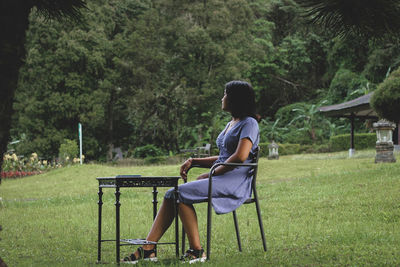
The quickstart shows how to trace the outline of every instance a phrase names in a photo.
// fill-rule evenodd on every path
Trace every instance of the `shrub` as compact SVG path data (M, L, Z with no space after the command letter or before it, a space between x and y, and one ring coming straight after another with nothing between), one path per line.
M133 155L136 158L140 158L155 157L162 156L163 154L162 150L152 144L149 144L147 145L135 148Z
M258 156L263 157L267 157L269 153L268 147L269 143L267 142L263 142L265 143L259 143L260 153L260 155Z
M330 146L329 144L323 144L319 145L313 144L314 145L309 145L295 144L287 143L285 144L278 144L279 146L279 155L289 155L307 153L324 153L329 152L331 151ZM259 144L260 148L260 156L263 157L267 157L269 153L269 151L268 147L269 143L261 143Z
M378 85L378 89L374 93L371 99L371 104L373 108L377 113L380 117L395 122L399 122L400 120L400 68L395 71L386 79L382 83Z
M279 147L278 152L279 150L279 155L287 155L298 154L302 153L301 147L305 147L298 144L289 144L291 143L286 144L282 144L278 143ZM267 157L269 153L268 145L271 143L261 143L259 144L261 152L260 155L260 156Z
M321 144L319 145L314 145L308 150L304 152L308 153L326 153L331 152L331 149L329 144Z
M64 142L60 145L59 152L59 157L61 162L70 162L74 159L73 158L77 157L79 150L77 142L73 140L68 139L64 139Z
M145 163L148 164L158 164L165 163L168 157L166 156L150 156L145 158Z
M361 149L374 148L376 143L376 134L374 133L362 133L358 134L354 134L354 141L355 149ZM343 135L332 136L330 139L330 146L332 151L337 151L348 150L350 147L350 134L341 134Z
M279 146L279 155L287 155L298 154L302 153L301 148L302 146L299 144L293 144L287 143L289 144L278 144Z

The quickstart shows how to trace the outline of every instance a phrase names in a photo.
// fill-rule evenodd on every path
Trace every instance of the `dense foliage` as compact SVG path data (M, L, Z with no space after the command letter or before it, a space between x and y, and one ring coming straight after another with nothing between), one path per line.
M77 143L73 140L65 139L61 145L60 144L59 152L58 156L59 154L60 161L68 163L68 162L72 162L78 155L79 149Z
M12 121L14 98L19 77L19 72L26 55L24 46L26 34L29 24L29 15L33 7L37 7L37 10L49 18L79 18L80 14L80 9L86 6L85 1L81 0L32 0L28 1L14 0L3 0L0 4L0 24L5 26L0 28L0 34L1 38L0 47L0 137L0 154L3 155L7 150L8 143L10 138L10 130ZM3 162L3 157L0 157L0 171L2 170ZM3 263L0 257L0 265Z
M354 135L355 148L356 150L367 149L375 148L376 144L377 138L375 133L362 133L358 134ZM346 150L350 148L350 134L343 134L339 135L333 136L330 139L330 146L333 152L334 151L341 151Z
M397 123L400 122L400 69L395 70L384 82L380 84L371 99L371 103L374 108L381 117L386 119Z
M332 39L317 27L309 27L304 21L301 8L292 0L175 1L169 0L89 0L79 25L43 19L40 13L32 11L26 45L27 59L20 73L20 79L14 107L16 111L12 132L13 139L22 141L17 149L20 154L36 153L47 158L57 157L60 145L65 138L77 140L78 122L83 124L83 151L87 158L99 160L112 159L113 148L120 146L124 152L150 144L166 152L214 142L217 135L229 119L228 114L221 112L220 107L225 83L236 78L250 81L256 90L258 111L263 119L260 125L264 142L274 139L278 142L308 144L326 142L331 135L346 132L349 123L344 120L329 120L318 113L318 107L352 99L369 92L384 79L387 72L399 65L400 45L395 41L388 43L369 43L355 37L351 39Z

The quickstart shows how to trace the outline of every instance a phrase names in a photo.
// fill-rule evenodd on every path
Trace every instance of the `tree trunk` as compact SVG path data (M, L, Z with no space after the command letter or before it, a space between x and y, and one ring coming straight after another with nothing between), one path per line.
M108 146L107 157L107 161L111 161L113 160L114 140L113 134L114 128L113 122L114 118L114 114L115 96L115 90L111 88L110 94L110 98L108 103L107 112L108 117L107 126L107 140Z
M0 256L0 267L7 267L7 266L3 260L2 260ZM0 226L0 232L2 229L1 224Z
M7 146L10 136L11 119L13 111L14 94L17 86L19 70L22 64L25 53L24 47L25 39L25 33L28 27L28 18L31 6L21 1L2 1L0 5L0 35L2 39L0 43L0 174L2 170L3 158L4 153L7 151ZM6 263L0 258L0 267L7 267ZM1 182L1 174L0 176L0 184Z
M25 55L24 42L25 44L25 34L29 23L28 18L31 8L28 0L28 4L23 1L13 1L1 1L0 8L0 35L2 40L0 43L0 173L2 169L3 156L6 151L10 136L11 119L13 112L13 108L14 94L17 86L19 70L23 62Z
M317 138L316 137L315 129L313 126L311 129L310 136L311 134L311 138L313 142L314 144Z
M2 260L0 256L0 267L7 267L7 266L3 260ZM0 226L0 232L2 229L1 224Z

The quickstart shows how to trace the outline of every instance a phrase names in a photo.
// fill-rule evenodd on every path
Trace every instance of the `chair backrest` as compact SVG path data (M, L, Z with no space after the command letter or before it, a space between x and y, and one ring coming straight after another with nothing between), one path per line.
M254 192L256 184L256 180L258 168L258 164L260 152L260 148L259 145L256 149L254 154L253 155L252 163L256 163L257 165L251 169L250 174L251 176L249 177L253 177L252 182L252 191Z
M206 156L210 156L210 152L211 144L207 143L206 145L202 147L198 147L196 148L197 152L197 156L199 157Z
M257 146L253 155L252 163L253 162L254 163L258 163L259 158L260 148L261 147Z
M207 143L204 148L206 152L210 152L211 144L209 143Z

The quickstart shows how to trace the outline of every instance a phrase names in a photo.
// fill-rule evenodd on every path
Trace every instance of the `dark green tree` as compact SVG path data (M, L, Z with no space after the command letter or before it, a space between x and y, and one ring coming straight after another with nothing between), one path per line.
M374 85L369 83L365 78L358 74L346 69L339 69L332 80L326 98L330 104L335 104L354 99L371 91L375 88Z
M312 29L305 24L303 18L299 16L300 10L295 1L287 0L276 0L268 2L268 7L264 12L254 11L260 17L257 29L257 33L264 33L257 40L262 40L263 48L265 52L264 58L257 58L250 60L252 67L249 76L257 92L259 100L259 110L262 116L273 117L276 111L283 106L296 102L309 100L317 95L318 90L326 86L326 81L324 81L324 74L328 68L327 55L329 41L326 35L316 27Z
M44 156L56 156L61 141L66 138L75 139L77 123L81 122L84 127L84 150L89 159L98 159L108 154L110 159L113 146L124 146L124 149L153 144L165 150L176 151L183 146L199 145L204 142L213 142L219 129L210 130L210 124L222 127L226 118L219 113L224 85L229 80L250 78L251 60L261 62L266 54L268 28L261 28L269 23L263 19L257 20L254 14L255 7L245 0L200 2L163 0L155 2L147 1L88 1L89 12L83 12L83 25L76 26L44 21L36 13L30 18L33 22L28 34L28 58L21 76L19 90L15 107L17 111L13 136L24 137L27 142L20 146L26 152L35 151Z
M394 40L389 42L386 42L382 45L373 45L370 49L368 56L367 62L364 67L363 74L367 79L376 84L381 83L388 75L391 71L399 67L400 63L400 40Z
M19 0L3 0L0 5L0 16L1 30L0 35L2 38L0 45L0 138L0 152L2 156L6 150L10 135L11 119L13 111L12 107L14 100L14 96L17 85L19 70L23 63L25 56L25 51L24 47L25 41L25 33L29 25L28 17L32 8L35 7L40 11L49 17L62 17L66 16L75 18L79 17L79 8L84 7L85 3L81 0L59 0L49 1L33 0L29 1ZM1 155L0 160L0 172L3 158Z
M133 75L126 75L127 86L131 86L133 90L129 107L129 119L134 129L131 142L131 146L139 146L151 143L158 145L166 150L176 150L183 145L194 145L198 142L213 142L209 129L211 125L220 124L213 119L218 117L224 85L228 80L245 78L245 73L250 67L248 63L249 59L264 54L259 45L253 42L254 38L250 31L254 18L253 12L246 0L228 1L193 2L187 1L160 1L131 24L127 33L127 39L136 46L128 45L124 47L120 65L123 72L128 73L133 69Z
M1 27L0 34L2 40L0 43L0 132L0 173L2 169L3 157L2 155L6 152L7 146L10 136L11 120L13 112L13 106L15 91L17 86L19 71L25 57L25 51L24 47L25 41L25 33L28 28L29 22L28 17L32 8L36 6L37 9L52 17L61 17L65 16L78 18L79 14L79 8L84 7L85 3L81 0L56 0L52 1L40 0L32 0L28 1L20 0L5 0L0 2L0 23ZM0 257L0 266L3 262Z
M378 85L378 89L374 93L371 99L371 104L374 109L380 117L396 123L400 123L400 69L397 69L388 76L382 83Z
M124 79L118 69L117 63L120 56L121 46L127 42L121 36L128 20L138 15L147 6L139 5L134 1L88 1L89 11L83 11L81 19L84 23L79 25L66 24L55 21L51 22L43 20L40 14L33 13L31 17L32 24L28 32L28 50L27 61L22 70L15 107L18 112L13 132L13 136L24 137L24 142L20 143L20 153L30 153L34 151L45 157L56 157L59 145L65 138L72 139L77 139L77 128L78 122L82 123L84 130L84 153L88 159L98 158L102 156L112 158L112 151L114 147L126 142L131 132L127 114L127 96L131 95L130 86L124 86Z
M353 39L331 38L322 28L306 24L300 8L294 0L253 1L243 0L222 1L151 0L87 0L88 11L82 11L81 20L85 23L77 25L44 20L37 11L31 15L31 26L28 32L27 57L25 66L21 72L15 106L16 113L12 134L13 138L25 138L24 152L37 152L43 156L57 156L57 150L63 139L77 139L77 123L81 122L84 127L84 152L88 159L111 159L114 146L122 146L124 150L152 144L166 151L176 151L180 148L200 145L213 142L218 131L229 119L220 112L220 102L225 82L234 79L244 79L251 82L257 93L258 111L262 116L276 120L279 116L275 114L280 108L297 102L316 103L326 99L336 103L357 96L374 88L372 83L379 83L388 71L398 65L399 47L396 42L384 43L364 42L362 38L352 33ZM320 135L303 132L304 137L310 138ZM276 126L285 127L282 118ZM288 123L296 116L291 111Z

